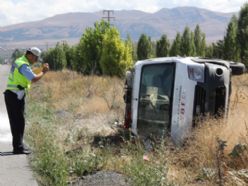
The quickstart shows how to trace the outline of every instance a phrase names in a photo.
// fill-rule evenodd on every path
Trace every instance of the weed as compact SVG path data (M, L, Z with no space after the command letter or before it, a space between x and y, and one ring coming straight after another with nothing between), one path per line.
M171 185L167 178L168 171L167 158L167 151L164 147L162 142L162 145L155 147L154 146L154 151L148 152L145 151L144 147L141 142L138 141L136 144L128 143L127 144L126 149L129 149L129 157L130 155L131 159L129 162L124 165L123 169L125 173L129 176L132 181L133 184L139 186L139 185L146 186L150 186L155 185L153 186L162 185ZM144 156L148 156L148 160L144 159Z
M166 171L165 169L166 165L154 165L153 162L151 163L144 162L141 156L139 160L133 160L131 161L132 163L126 166L125 169L126 174L131 178L134 184L134 185L141 186L156 186L163 185L164 181L166 178Z
M51 114L50 115L46 108L42 108L42 105L35 104L36 109L42 113L46 113L46 118L40 117L41 115L36 115L32 117L28 117L28 120L33 119L31 120L36 121L30 126L28 128L27 140L34 152L31 161L32 167L36 170L39 175L39 180L41 184L46 185L66 185L68 177L68 171L67 173L68 168L66 160L64 156L63 150L58 146L56 142L55 131L52 125L53 120ZM31 104L30 107L32 108L34 105Z
M98 151L94 152L89 146L85 146L81 149L75 149L66 152L66 156L68 160L70 167L70 173L71 175L75 174L80 177L84 175L90 174L102 168L104 164L104 160L103 159L97 152Z
M218 179L218 184L219 186L223 186L225 181L224 178L225 174L223 169L224 163L224 150L226 146L226 141L220 140L222 139L217 138L216 141L217 141L217 145L216 156L217 163Z

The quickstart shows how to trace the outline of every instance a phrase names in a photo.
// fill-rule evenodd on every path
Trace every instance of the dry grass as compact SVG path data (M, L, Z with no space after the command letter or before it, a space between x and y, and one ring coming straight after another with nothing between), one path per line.
M88 128L92 133L98 133L102 130L108 131L106 130L112 131L110 127L116 121L122 121L123 119L124 108L123 99L123 81L117 78L90 76L83 76L71 71L65 71L61 72L49 72L40 84L36 85L31 95L32 99L41 99L49 105L49 107L53 109L62 123L67 125L60 126L65 129L72 126Z
M244 76L233 77L233 88L230 103L230 107L228 119L221 119L209 118L197 125L199 126L194 131L192 136L183 148L170 150L170 169L169 174L173 180L176 180L176 182L184 185L196 185L200 184L207 185L220 185L219 178L217 173L219 169L223 175L222 180L224 185L236 185L235 177L230 177L231 171L239 171L242 169L248 169L248 129L247 131L248 118L247 114L248 110L248 75L242 75ZM243 148L236 157L230 155L236 145L243 147ZM219 157L219 153L220 147L217 140L220 140L227 145L223 149L223 156ZM245 186L248 182L242 182L238 183Z
M106 112L114 108L120 108L122 101L123 88L122 81L117 78L104 77L92 76L84 76L80 75L75 72L67 71L61 72L51 72L46 75L43 81L43 91L49 92L50 98L49 102L55 110L61 109L68 110L72 105L77 108L83 105L82 109L90 105L91 109L102 112ZM80 108L77 112L81 112ZM86 105L84 104L86 100Z
M182 148L177 148L171 143L169 139L165 140L164 145L156 148L157 150L149 154L152 162L141 164L143 150L128 142L122 146L99 148L91 148L90 142L94 136L98 135L105 136L116 133L112 127L116 121L122 122L124 113L123 90L123 80L116 78L89 76L82 76L70 71L64 71L62 72L49 72L46 76L33 90L31 94L31 99L47 103L47 107L52 108L53 112L58 123L57 130L58 141L65 151L70 151L79 149L92 149L93 153L97 152L104 160L103 168L120 172L128 165L136 162L141 167L151 170L160 170L157 165L163 165L168 167L168 179L176 184L183 185L221 185L220 179L227 185L236 185L235 179L240 179L240 177L229 176L234 173L229 171L238 171L242 169L248 169L248 118L247 114L248 110L248 75L233 77L233 86L228 119L215 119L210 117L196 127L192 135ZM236 144L244 144L243 149L236 157L229 156ZM221 142L226 141L226 147L221 148ZM241 185L245 183L241 178ZM133 168L128 167L131 173ZM154 169L147 168L152 165ZM158 171L159 175L164 172Z

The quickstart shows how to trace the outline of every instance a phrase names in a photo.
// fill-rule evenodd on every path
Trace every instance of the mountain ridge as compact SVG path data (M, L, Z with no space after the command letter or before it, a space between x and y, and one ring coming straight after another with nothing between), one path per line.
M138 10L122 10L114 11L113 15L116 19L110 22L119 29L122 38L125 38L129 34L133 40L137 41L140 35L144 33L150 36L154 40L160 38L161 34L166 34L170 40L174 39L177 32L183 32L185 26L189 26L192 31L197 24L199 24L202 31L206 34L206 38L209 42L218 40L223 38L227 25L229 22L232 15L237 13L223 13L195 7L177 7L171 9L163 8L158 11L153 13L149 13ZM20 23L3 27L0 27L0 43L6 44L29 41L29 44L31 41L56 40L60 41L61 39L66 40L78 39L78 41L86 28L93 26L96 21L100 21L103 16L107 16L99 11L97 12L69 12L64 14L60 14L40 20L36 21Z

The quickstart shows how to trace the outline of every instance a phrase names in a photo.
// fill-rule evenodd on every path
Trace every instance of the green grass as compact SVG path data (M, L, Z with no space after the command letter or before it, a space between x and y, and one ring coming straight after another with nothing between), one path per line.
M157 185L164 186L173 185L168 182L167 176L168 170L166 153L165 149L160 146L154 148L154 151L150 152L145 152L144 148L141 142L137 141L135 145L131 143L128 143L126 148L129 155L128 156L132 157L131 161L124 166L123 169L124 173L129 176L133 184L133 185L140 186L155 186ZM149 156L149 160L144 160L143 157L145 155Z
M63 150L59 146L56 141L56 130L54 124L54 118L51 110L47 107L46 103L39 103L33 102L28 105L28 114L27 120L29 125L28 125L26 138L33 151L33 155L31 159L31 164L34 170L38 173L39 177L38 181L43 185L67 185L68 175L68 165Z
M104 162L103 158L98 154L91 151L91 150L89 151L84 149L78 152L73 152L68 155L68 159L70 160L70 172L71 174L75 174L79 177L83 175L86 175L94 172L103 168Z
M164 165L156 164L153 163L155 162L144 162L141 157L139 159L133 160L131 164L126 165L124 170L127 175L131 178L133 184L139 186L150 186L165 185L166 175L167 170L166 170Z
M27 108L27 120L28 125L26 135L26 139L33 151L33 154L31 158L31 164L34 170L37 172L38 176L37 178L41 185L47 185L60 186L67 185L69 178L69 174L73 173L78 176L98 170L102 165L101 157L97 156L91 149L83 149L76 152L72 151L66 152L62 145L58 140L57 131L59 127L56 123L58 123L52 109L48 106L46 102L38 102L34 100L28 100L30 101Z

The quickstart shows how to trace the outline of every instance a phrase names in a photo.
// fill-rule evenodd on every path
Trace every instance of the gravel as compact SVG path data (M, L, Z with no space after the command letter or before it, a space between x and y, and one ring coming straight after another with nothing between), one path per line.
M83 178L76 183L72 185L74 186L131 186L130 181L127 177L119 173L110 171L99 171L94 174L81 177Z

